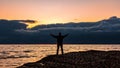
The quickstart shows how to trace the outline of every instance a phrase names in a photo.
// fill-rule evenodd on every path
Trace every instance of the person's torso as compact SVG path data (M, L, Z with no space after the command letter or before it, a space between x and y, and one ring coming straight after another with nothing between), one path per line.
M63 36L58 36L57 39L57 43L63 43Z

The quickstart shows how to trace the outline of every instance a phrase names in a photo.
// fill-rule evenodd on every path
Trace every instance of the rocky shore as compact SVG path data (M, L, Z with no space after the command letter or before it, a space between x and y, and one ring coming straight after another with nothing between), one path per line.
M102 51L92 50L88 50L90 51L75 52L67 53L63 55L57 55L59 56L55 55L50 55L46 57L45 57L42 59L36 62L30 63L26 63L23 65L16 68L120 68L120 51Z

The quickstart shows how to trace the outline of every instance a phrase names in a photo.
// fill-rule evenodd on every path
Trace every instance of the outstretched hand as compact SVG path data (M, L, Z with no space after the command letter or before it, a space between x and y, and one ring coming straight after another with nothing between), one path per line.
M56 36L52 34L49 34L53 37L56 38Z
M63 36L64 38L68 36L70 34L67 34Z

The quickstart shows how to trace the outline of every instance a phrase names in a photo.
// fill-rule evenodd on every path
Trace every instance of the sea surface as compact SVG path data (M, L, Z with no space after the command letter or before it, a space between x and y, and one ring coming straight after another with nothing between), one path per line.
M56 45L54 44L10 44L6 45L2 44L0 46L0 68L17 68L15 67L25 64L23 63L33 62L37 61L48 55L51 55L56 54ZM84 51L91 50L100 50L104 51L115 50L119 50L120 52L120 45L110 44L111 45L107 44L106 45L98 44L100 45L96 44L98 45L92 44L88 44L90 45L86 44L82 45L78 44L65 44L64 47L64 51L65 53L72 52Z

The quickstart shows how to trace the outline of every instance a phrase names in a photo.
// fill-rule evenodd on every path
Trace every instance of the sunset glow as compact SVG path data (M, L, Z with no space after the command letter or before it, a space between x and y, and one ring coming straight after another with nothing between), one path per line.
M119 8L120 4L120 0L1 0L0 5L0 11L1 9L0 15L0 19L17 20L23 20L27 19L39 21L33 24L27 24L29 25L28 28L35 27L33 26L44 24L60 23L73 22L88 22L98 21L104 19L106 19L112 16L116 16L120 17L120 10Z

